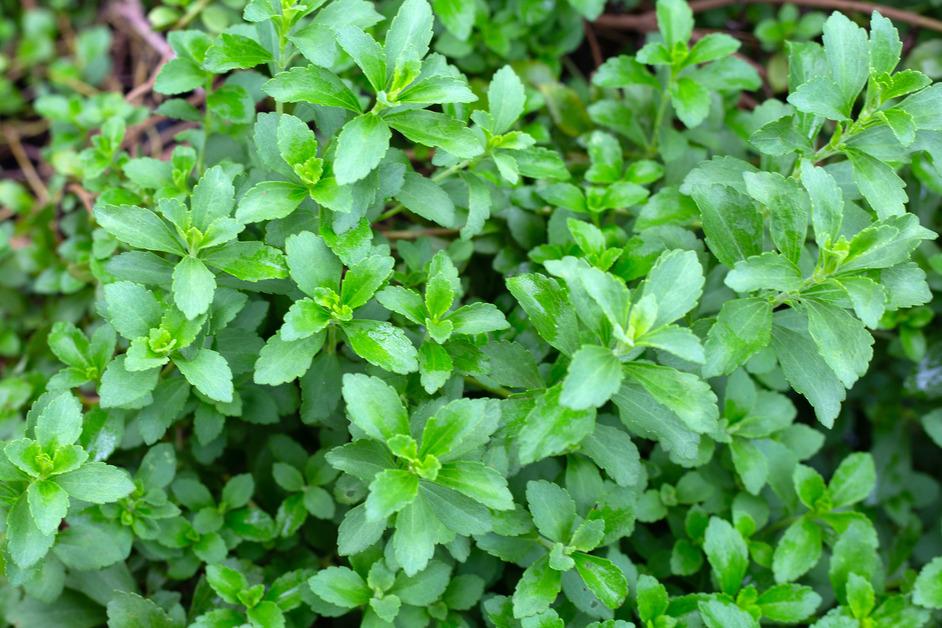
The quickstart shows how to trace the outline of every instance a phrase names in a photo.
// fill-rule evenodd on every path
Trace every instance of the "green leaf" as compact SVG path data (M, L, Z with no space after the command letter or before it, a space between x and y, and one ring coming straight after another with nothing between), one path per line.
M850 161L853 168L854 180L861 193L880 219L901 215L905 213L905 205L908 199L905 189L905 182L898 176L893 168L866 153L856 150L846 149L845 153Z
M155 602L131 592L116 590L108 602L107 607L108 626L112 628L134 628L145 625L149 628L180 628L181 624L174 620L159 606Z
M476 302L461 307L449 314L446 319L453 324L453 334L473 335L506 329L510 326L503 314L494 304L482 302Z
M373 113L367 113L358 116L343 126L338 138L337 150L333 167L334 174L338 184L344 185L356 182L365 177L379 165L388 150L391 133L383 118Z
M831 368L846 388L850 388L866 372L873 354L872 348L874 341L872 335L867 331L862 322L842 308L824 302L808 299L803 302L808 318L808 331L817 346L819 355Z
M202 393L211 399L225 403L232 401L233 393L232 373L228 363L224 357L214 350L202 348L192 358L174 357L174 363L190 384Z
M278 102L304 102L327 106L345 108L359 114L362 110L356 95L334 74L328 70L314 65L304 65L281 72L264 84L263 90Z
M749 197L729 187L714 184L712 185L698 186L692 191L692 195L700 211L707 244L715 256L727 267L733 267L737 262L762 253L763 220L756 207Z
M448 403L436 410L426 423L423 430L419 452L420 456L432 455L444 462L460 458L466 454L486 444L490 436L497 428L500 417L500 406L491 400L483 399L458 399Z
M698 126L706 119L710 109L710 93L708 89L692 78L683 76L671 84L670 91L671 102L679 119L684 123L687 128L693 128Z
M233 241L202 255L201 259L208 265L242 280L252 282L287 277L284 255L278 249L256 242Z
M517 439L521 464L529 464L547 457L561 454L576 446L586 437L591 435L596 427L594 409L574 410L560 403L562 385L557 385L550 388L538 398L532 410L527 414L524 424ZM621 376L619 365L619 381Z
M34 431L36 439L45 450L53 451L60 446L73 444L78 440L82 430L82 410L81 403L70 392L61 392L49 398L36 419Z
M406 110L405 111L384 115L385 122L411 141L428 146L441 148L460 158L467 159L481 154L483 150L476 134L461 122L445 114L424 110Z
M325 601L343 608L355 608L366 605L373 595L363 578L349 568L331 566L321 570L308 581L311 590Z
M631 362L623 366L625 377L637 382L659 403L673 412L692 430L698 433L707 433L713 430L718 420L718 410L716 404L716 396L707 384L694 375L651 363Z
M191 60L178 57L167 61L159 70L153 89L158 93L168 95L178 94L191 91L203 86L210 74L201 68Z
M752 173L746 172L743 176L748 194L759 203L769 209L770 229L774 244L788 259L797 264L805 241L810 211L809 203L806 194L794 179L787 179L780 175L766 172Z
M276 334L269 339L261 350L254 366L254 382L258 384L264 384L275 386L289 382L305 374L308 370L314 357L320 350L324 343L326 335L324 331L296 341L286 341Z
M384 283L393 271L395 261L391 256L374 255L364 259L351 266L344 277L340 296L342 303L353 309L359 308L367 303Z
M459 40L467 40L473 28L476 11L476 3L472 0L432 0L435 14L441 21L445 28Z
M294 183L283 181L267 181L258 183L248 190L242 198L236 211L236 220L244 224L284 218L292 214L308 195L306 187Z
M883 73L892 73L899 63L902 49L902 44L897 30L891 21L875 11L871 14L869 48L869 67L871 75L879 75Z
M369 494L366 501L366 519L372 521L382 520L399 511L414 500L417 494L419 485L419 477L407 471L398 469L386 469L375 476L369 487Z
M85 464L79 469L57 476L55 481L71 496L77 499L93 503L101 504L114 502L128 495L134 490L135 486L125 470L100 462L90 462Z
M234 189L231 176L220 166L213 166L206 171L195 186L190 201L193 223L197 228L204 231L216 220L230 215L234 202Z
M6 527L7 550L14 563L18 566L25 569L34 565L48 553L56 538L55 534L45 534L41 532L30 513L27 494L23 493L13 504L7 512Z
M526 98L523 84L510 66L506 64L492 76L488 89L488 111L491 117L492 125L489 130L496 135L502 134L508 131L523 113Z
M529 481L526 488L527 503L535 525L541 534L552 541L567 542L572 534L576 520L576 508L575 503L566 491L557 485L543 480Z
M706 628L758 628L759 624L748 612L738 607L734 603L718 599L698 601L697 607Z
M831 78L818 76L802 84L788 96L787 101L799 111L833 120L842 121L849 120L849 105L844 99L839 85Z
M563 382L559 402L563 405L575 410L583 410L600 407L619 389L622 378L621 362L608 348L592 345L585 345L574 354Z
M824 24L823 31L824 48L831 74L841 96L845 113L849 113L858 95L866 83L870 73L869 66L869 44L866 31L841 13L835 11Z
M761 610L763 618L782 623L798 623L806 620L813 615L822 602L822 598L811 587L794 584L779 584L771 587L758 596L756 603Z
M417 350L410 340L401 329L387 322L367 320L353 320L342 324L342 328L353 351L368 362L393 373L406 374L418 371Z
M694 308L702 292L704 281L703 270L694 251L670 250L661 254L649 272L643 284L642 298L649 295L657 302L657 315L651 326L656 327L676 321Z
M823 168L817 167L807 160L802 160L800 168L802 184L808 193L811 205L811 219L815 235L815 240L819 246L824 246L830 241L836 241L840 233L844 209L843 194L835 179Z
M396 390L378 378L359 374L344 374L342 394L347 405L347 412L352 422L369 436L377 440L386 441L397 435L410 435L408 416Z
M693 12L684 0L658 0L656 7L656 12L658 28L668 48L673 49L677 43L686 44L691 36L694 24Z
M729 56L737 51L740 47L740 42L735 38L724 33L710 33L700 39L692 46L688 55L684 61L684 65L692 65L705 63Z
M816 344L808 332L808 319L797 311L778 312L773 316L772 345L786 379L796 391L805 396L813 406L818 420L827 427L831 427L840 410L840 406L845 396L845 388L841 381L823 358L819 356Z
M743 364L751 357L770 343L772 324L772 305L768 300L760 298L747 298L726 301L722 306L715 322L708 332L705 344L705 363L702 374L707 378L721 375L727 375Z
M101 379L101 384L99 388L100 404L102 408L135 407L139 408L151 402L150 394L157 384L160 372L159 368L134 372L128 371L125 365L125 356L119 356L109 363Z
M426 500L420 491L419 497L396 515L396 529L392 539L393 550L396 558L406 575L413 575L425 568L434 553L436 541L442 534L442 525L432 512Z
M215 275L209 270L201 260L195 257L187 256L181 259L174 268L172 289L174 302L188 319L194 319L207 311L212 302L216 287Z
M578 333L576 316L569 304L569 296L566 291L555 279L536 273L518 275L506 280L507 287L527 314L530 322L542 338L565 354L570 355L579 348Z
M42 535L54 535L58 529L62 520L66 516L69 505L69 498L67 493L56 481L50 480L33 481L27 489L26 494L30 512L37 528Z
M808 518L803 517L788 527L776 546L774 551L772 567L776 582L780 583L792 581L802 576L814 566L820 558L822 546L822 536L821 529Z
M407 65L419 62L427 54L432 35L433 19L432 9L426 0L406 0L401 5L387 32L384 47L387 60L387 82Z
M407 171L402 187L395 197L410 211L426 219L445 227L452 227L455 223L455 209L452 200L441 187L431 180L419 174Z
M665 587L658 582L654 577L646 574L641 574L637 581L637 596L638 614L642 621L651 622L658 617L664 614L668 608L669 598Z
M703 549L720 585L721 590L728 595L734 596L739 590L748 567L749 561L746 543L739 531L725 520L714 516L710 520L705 533Z
M152 211L132 205L111 205L99 204L96 208L94 214L99 225L120 241L132 247L182 255L184 250L179 240L167 224Z
M771 252L767 252L738 262L726 276L725 281L727 286L739 293L746 293L761 290L772 290L784 292L793 292L798 290L804 285L800 270L792 261L781 255Z
M386 82L386 57L382 46L371 36L355 26L343 26L335 31L337 42L351 57L360 68L374 90L378 92L384 89Z
M459 492L490 508L497 510L512 510L514 506L513 498L507 487L507 483L504 477L495 470L479 462L471 461L453 461L444 463L438 473L435 482Z
M829 484L828 488L833 508L838 508L856 503L866 498L876 486L876 472L873 457L868 453L859 452L848 455L841 463L835 471Z
M620 568L610 560L576 551L572 556L577 571L588 589L609 608L616 609L622 605L628 593L628 582Z
M517 618L529 617L545 610L554 602L561 588L561 573L550 568L546 557L542 557L527 567L517 584L513 596L513 616Z
M942 608L942 557L936 557L921 570L913 586L913 602L923 607L934 609L938 609Z
M271 53L254 40L246 36L230 33L221 33L218 39L206 52L206 57L202 65L214 73L220 74L235 69L247 69L272 60Z
M326 288L339 292L342 265L321 237L307 231L287 237L285 244L285 249L287 256L287 263L291 277L301 290L309 296L315 296L317 288Z

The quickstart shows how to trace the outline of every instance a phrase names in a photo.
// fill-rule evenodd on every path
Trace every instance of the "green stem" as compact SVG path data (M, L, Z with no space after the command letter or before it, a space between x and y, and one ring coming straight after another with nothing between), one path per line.
M670 100L670 90L674 81L674 69L671 67L669 77L664 87L660 94L660 100L653 124L651 137L648 143L648 152L650 156L654 156L657 151L659 140L659 130L663 123L666 112L667 106Z
M510 397L513 393L509 390L501 386L492 386L481 381L471 376L465 376L465 381L469 384L496 395L505 398Z

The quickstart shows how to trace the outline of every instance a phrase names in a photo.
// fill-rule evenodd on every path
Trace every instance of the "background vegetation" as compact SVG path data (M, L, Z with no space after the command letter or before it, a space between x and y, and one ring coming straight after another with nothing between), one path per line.
M0 614L13 626L595 626L930 626L942 623L942 409L941 254L935 239L942 217L942 9L937 2L794 2L538 0L113 0L0 1Z

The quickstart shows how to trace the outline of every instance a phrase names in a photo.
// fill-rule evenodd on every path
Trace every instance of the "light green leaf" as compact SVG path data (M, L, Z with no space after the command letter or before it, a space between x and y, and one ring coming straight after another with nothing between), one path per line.
M776 546L774 551L772 568L776 582L780 583L792 581L802 576L816 564L820 558L822 546L822 536L821 529L808 518L803 517L788 527Z
M276 75L262 86L265 92L279 102L306 102L320 105L345 108L360 114L361 107L355 94L334 74L328 70L314 65L307 65L296 67Z
M77 499L97 504L101 504L114 502L128 495L134 490L135 486L125 470L102 462L88 462L78 469L58 476L54 479L69 495Z
M397 435L410 435L408 416L396 390L377 377L349 373L344 375L342 392L346 405L347 412L352 422L370 437L383 442Z
M216 287L215 275L209 270L201 260L195 257L187 256L181 259L174 268L172 290L174 303L188 319L194 319L207 311L212 302Z
M413 142L433 147L441 148L460 158L467 159L481 154L483 150L476 134L461 122L445 114L425 110L415 109L384 115L387 124Z
M343 126L337 140L337 151L333 167L337 183L341 185L351 184L364 178L378 166L388 150L391 133L384 119L373 113L367 113L358 116Z
M585 345L574 354L563 382L559 402L566 407L576 410L583 410L600 407L619 389L622 377L621 363L609 348L592 345Z
M739 531L725 520L714 516L710 520L705 533L703 549L720 585L721 590L728 595L734 595L739 591L749 563L748 550L745 541Z
M99 204L96 208L94 214L99 225L123 243L136 248L159 251L181 255L185 252L183 247L176 235L165 222L150 210L132 205L111 205Z
M286 181L265 181L256 184L243 196L236 211L236 220L244 224L284 218L292 213L308 195L306 187Z

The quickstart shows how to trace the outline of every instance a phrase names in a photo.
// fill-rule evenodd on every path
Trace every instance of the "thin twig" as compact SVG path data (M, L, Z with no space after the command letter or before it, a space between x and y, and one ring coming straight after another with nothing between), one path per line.
M150 24L146 17L140 0L123 0L113 5L114 14L124 19L137 36L143 40L165 60L172 58L174 53L165 39L151 28Z
M445 236L449 236L458 234L460 230L448 228L428 228L417 230L380 230L380 233L389 240L409 240L418 239L424 237Z
M585 34L590 50L595 68L599 67L603 64L604 60L602 52L597 38L590 22L586 21L583 23Z
M689 6L696 13L734 5L741 6L748 4L783 4L787 3L806 7L847 12L871 13L876 10L885 17L895 21L930 30L942 32L942 21L897 8L872 3L853 0L693 0ZM656 13L652 11L639 14L606 14L599 17L594 24L601 26L646 32L657 29Z
M68 183L67 189L78 197L81 201L89 214L93 214L94 200L90 192L76 182Z
M44 205L50 197L48 189L38 174L33 164L29 158L21 142L17 132L13 127L5 126L3 129L3 133L10 147L11 152L37 198L40 205Z

